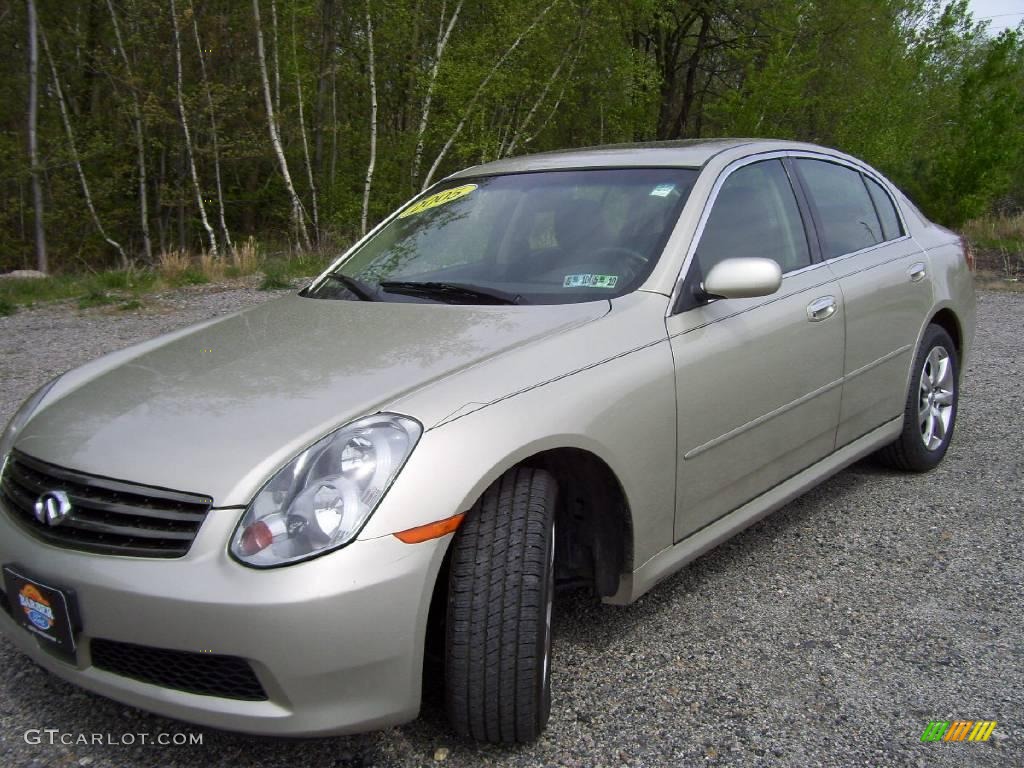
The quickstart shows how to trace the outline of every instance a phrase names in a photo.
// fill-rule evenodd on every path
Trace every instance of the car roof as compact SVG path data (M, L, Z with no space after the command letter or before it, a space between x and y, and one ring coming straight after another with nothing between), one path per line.
M562 169L629 167L677 167L700 168L714 156L724 151L746 146L752 152L783 149L795 149L829 152L824 148L816 145L798 142L742 138L719 138L606 145L548 152L503 159L467 168L447 177L452 179L486 175Z

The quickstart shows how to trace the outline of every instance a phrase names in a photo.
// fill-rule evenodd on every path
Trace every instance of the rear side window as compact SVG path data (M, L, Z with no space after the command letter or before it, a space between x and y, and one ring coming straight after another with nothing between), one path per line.
M878 215L881 221L882 231L885 240L894 240L903 234L898 215L891 198L881 185L865 175L864 179Z
M776 260L784 273L810 265L810 257L805 232L793 190L781 160L768 160L740 168L727 178L717 196L696 251L696 259L702 274L706 275L713 266L724 259L738 257L761 257Z
M860 173L845 166L825 161L798 159L796 162L813 204L818 214L824 259L832 258L883 242L882 227Z

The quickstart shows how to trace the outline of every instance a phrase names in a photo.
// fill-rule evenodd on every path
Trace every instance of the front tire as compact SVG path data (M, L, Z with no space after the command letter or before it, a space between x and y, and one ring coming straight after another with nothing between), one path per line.
M924 334L915 360L905 406L903 431L895 442L879 451L878 456L883 463L902 471L925 472L937 466L945 455L953 435L958 407L959 381L959 366L955 345L947 332L938 325L929 325Z
M516 468L506 473L487 489L466 517L452 545L447 614L445 674L447 712L451 724L460 735L494 743L527 743L537 738L548 721L551 700L550 677L551 615L554 587L554 528L557 491L555 479L542 469Z

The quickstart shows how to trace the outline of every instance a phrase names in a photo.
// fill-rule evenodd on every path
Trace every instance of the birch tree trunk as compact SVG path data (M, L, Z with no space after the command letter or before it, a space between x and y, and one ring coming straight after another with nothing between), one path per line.
M498 157L511 156L515 150L519 140L531 123L537 111L546 98L552 86L557 79L571 52L571 48L567 48L542 90L521 124L512 132L508 145L500 148Z
M376 159L377 129L377 112L378 108L376 84L372 18L370 12L370 0L366 0L366 23L368 46L368 57L369 79L371 100L370 137L370 155L365 182L362 208L361 227L361 233L365 235L367 230L368 210Z
M112 0L105 0L111 17L118 50L123 62L130 82L129 89L131 98L133 121L137 153L140 220L143 239L143 251L147 263L152 263L152 250L149 226L147 192L147 183L145 153L145 146L142 115L131 67L122 38L118 18L113 6Z
M38 98L38 63L37 14L34 0L27 0L28 52L28 72L29 78L27 116L27 147L30 163L35 223L35 246L37 270L44 273L48 272L48 258L45 239L43 195L40 176L41 172L38 160L37 134Z
M574 55L567 74L563 81L562 86L556 99L544 120L530 136L523 139L523 144L528 144L542 133L558 110L566 89L566 82L571 79L574 69L581 51L582 46L578 46ZM602 123L600 128L602 137L604 132L603 119L603 106L601 116Z
M319 243L320 235L318 212L317 190L311 160L304 116L304 104L303 93L299 69L295 31L295 14L293 8L291 23L292 48L298 106L299 124L311 198L313 234L314 242Z
M170 7L175 46L175 54L177 98L180 121L184 137L186 156L201 223L206 233L210 248L210 253L215 259L218 254L217 240L213 229L209 222L198 176L184 100L183 87L183 71L182 67L180 33L177 17L175 0L170 0Z
M45 33L39 24L39 35L49 67L62 121L68 141L72 160L79 178L87 208L98 232L105 241L119 253L122 268L127 268L129 264L128 258L121 244L109 236L102 225L95 207L80 158L61 81L48 45Z
M428 123L433 93L436 83L442 57L462 7L463 0L459 1L446 27L444 18L446 2L442 3L441 15L435 52L422 109L418 129L411 175L412 184L414 188L418 179L424 146L424 138Z
M193 30L196 43L211 127L211 136L219 217L219 226L226 247L229 251L233 248L229 230L226 223L220 161L218 133L213 98L205 62L205 58L194 8L190 2Z
M330 173L332 195L336 184L337 142L338 127L337 110L336 67L332 66L331 83L331 104L332 126Z
M475 108L477 103L490 81L527 36L534 30L549 11L559 4L560 0L553 0L516 39L508 49L504 52L481 82L463 113L458 124L435 159L424 181L422 189L426 189L431 183L434 175L438 168L464 127L467 120Z
M259 0L253 0L253 11L257 35L257 50L269 133L277 161L291 202L293 223L302 246L310 250L310 241L304 218L304 211L294 186L283 149L276 120L269 78L267 70L265 48L260 15Z
M279 116L281 109L281 83L279 57L279 45L278 24L276 6L276 0L270 0L271 12L271 18L273 38L273 64L274 86L274 101L275 111Z

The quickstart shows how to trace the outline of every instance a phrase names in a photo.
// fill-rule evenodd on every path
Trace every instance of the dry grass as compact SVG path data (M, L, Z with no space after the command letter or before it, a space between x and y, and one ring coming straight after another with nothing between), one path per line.
M1004 243L1019 243L1024 242L1024 212L1013 215L1002 214L995 216L988 216L968 221L964 226L964 234L973 240L983 243L999 242Z
M1012 215L1003 214L970 220L964 225L963 232L974 248L980 274L987 274L985 281L990 283L996 279L1018 284L1024 277L1024 212Z
M250 236L243 243L234 245L231 252L231 265L239 275L248 275L259 271L263 261L259 247L254 237Z
M199 271L209 280L221 280L225 275L225 263L223 259L204 250L199 256Z
M188 251L184 249L178 249L169 251L163 251L158 255L157 262L157 271L161 277L169 280L173 280L179 277L188 271L192 265L192 258Z

